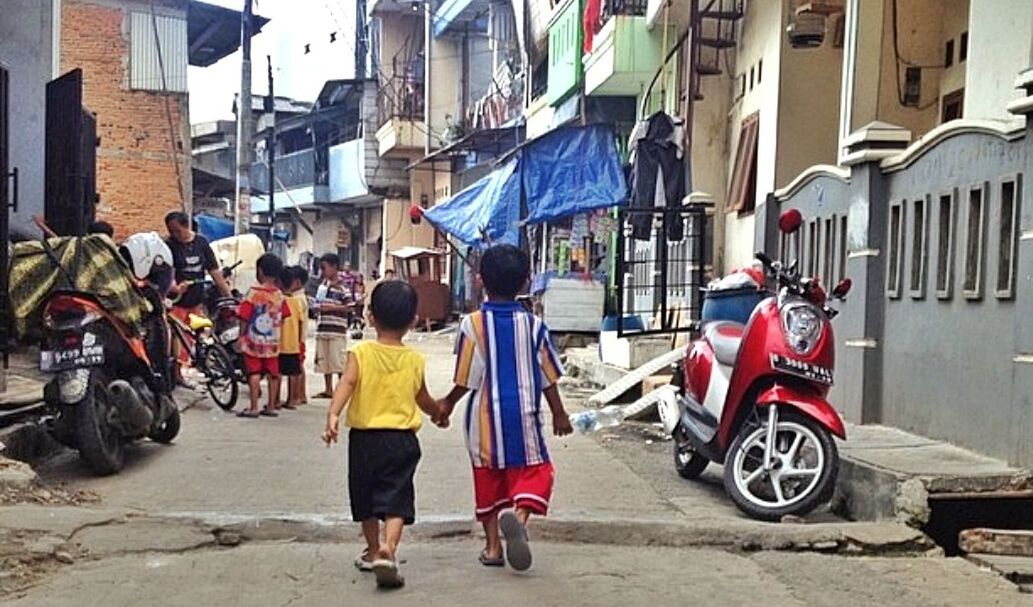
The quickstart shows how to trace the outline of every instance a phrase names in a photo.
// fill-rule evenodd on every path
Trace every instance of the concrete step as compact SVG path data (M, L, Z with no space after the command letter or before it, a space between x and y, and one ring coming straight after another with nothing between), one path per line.
M1026 591L1033 590L1033 557L1006 556L990 554L967 554L966 559L980 566L988 568L1012 582L1018 585Z
M847 440L839 443L841 462L838 486L834 504L838 512L858 520L898 519L917 527L929 521L930 511L929 500L974 497L1017 497L1033 493L1033 472L1010 466L1005 462L942 442L912 434L896 428L876 425L850 425L847 431Z

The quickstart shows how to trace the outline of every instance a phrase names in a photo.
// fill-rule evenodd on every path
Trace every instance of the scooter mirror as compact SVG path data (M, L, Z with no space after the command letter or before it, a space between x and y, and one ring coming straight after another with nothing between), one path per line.
M848 278L845 278L839 282L832 292L832 296L836 299L843 300L852 288L852 280Z
M802 215L799 210L793 209L783 212L779 219L779 229L782 233L791 234L797 231L801 226L803 222Z

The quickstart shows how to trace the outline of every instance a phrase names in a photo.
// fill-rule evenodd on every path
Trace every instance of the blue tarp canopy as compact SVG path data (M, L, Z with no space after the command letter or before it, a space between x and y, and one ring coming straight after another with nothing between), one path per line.
M197 224L197 231L211 242L225 238L234 236L234 225L232 221L211 216L205 215L196 215L194 218Z
M452 235L470 246L483 247L488 242L518 244L520 224L546 222L597 209L625 204L628 192L612 129L606 125L561 127L525 144L488 175L449 199L426 211L425 216L435 227Z

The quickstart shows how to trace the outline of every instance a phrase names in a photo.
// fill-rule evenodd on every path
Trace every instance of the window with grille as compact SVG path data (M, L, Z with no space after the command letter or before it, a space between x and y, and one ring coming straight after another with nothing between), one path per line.
M927 207L925 199L919 198L912 202L912 215L910 279L909 290L911 297L915 299L923 299L925 295L926 273L928 253L927 242L928 238L927 231Z
M936 290L936 296L940 299L948 299L952 298L954 268L956 196L954 191L943 193L939 196L937 213Z
M1017 175L1002 181L1000 189L1000 208L997 265L997 281L995 293L998 298L1005 299L1013 298L1015 294L1015 282L1017 251L1019 209L1021 198L1021 176Z
M901 201L892 205L890 209L887 245L888 249L887 262L887 295L891 298L899 298L901 294L903 259L904 205Z
M838 260L839 264L838 276L838 280L841 281L846 278L846 273L848 254L847 238L848 230L848 217L844 216L839 219L839 256Z
M968 199L966 221L966 241L963 292L967 299L978 299L982 297L984 274L986 239L986 216L985 193L987 189L984 183L970 187L968 194Z

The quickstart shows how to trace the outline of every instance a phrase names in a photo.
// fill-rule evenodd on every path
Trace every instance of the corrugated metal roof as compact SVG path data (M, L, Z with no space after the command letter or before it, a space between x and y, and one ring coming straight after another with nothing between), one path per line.
M188 39L187 32L187 20L184 18L139 11L132 11L130 23L130 88L137 90L164 91L183 93L187 92ZM160 58L158 42L160 40Z

